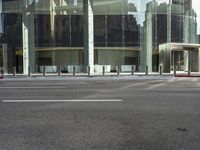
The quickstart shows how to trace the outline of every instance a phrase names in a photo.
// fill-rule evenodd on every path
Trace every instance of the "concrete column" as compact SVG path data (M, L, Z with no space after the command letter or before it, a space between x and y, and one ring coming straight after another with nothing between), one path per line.
M152 18L152 12L148 12L145 19L147 20L144 23L144 27L145 31L143 39L143 42L141 43L142 47L143 47L141 52L140 57L141 64L140 71L145 72L145 68L147 64L149 67L149 71L152 72L152 51L153 47L152 45L153 41L152 36L153 36L152 34L153 30L152 29L153 25Z
M35 72L35 48L34 31L34 4L30 5L28 5L26 1L23 1L24 6L23 4L22 19L22 24L23 42L23 74L28 75L29 65L31 68L31 72Z
M55 29L54 31L55 27L55 19L56 13L55 9L56 5L54 0L50 0L50 22L51 28L50 26L51 30L51 37L52 45L50 46L55 47ZM52 54L52 64L50 65L55 66L55 52L53 49ZM60 5L60 2L59 3Z
M51 31L51 37L53 41L55 37L55 30L54 32L55 26L55 17L56 13L55 12L55 8L56 4L55 4L54 0L50 0L50 17Z
M172 14L172 7L171 9L172 5L172 0L169 0L169 4L167 10L167 43L171 43L171 29L172 27L171 26L172 16L171 12Z
M152 18L152 14L148 14L147 27L147 35L146 39L147 37L147 43L146 41L147 47L146 52L147 50L146 59L146 66L144 67L148 66L149 73L150 72L152 72L152 57L153 45L152 47L153 42L152 35L153 37L152 33L153 35L153 25Z
M184 51L184 71L190 71L188 70L189 64L189 51Z
M7 48L7 44L3 44L2 46L3 50L3 70L4 74L7 74L8 72L8 57Z
M83 30L84 28L84 62L85 70L87 70L87 66L90 66L90 74L93 74L94 72L94 30L93 15L92 4L92 0L83 0L83 13L84 17L83 18L84 26Z

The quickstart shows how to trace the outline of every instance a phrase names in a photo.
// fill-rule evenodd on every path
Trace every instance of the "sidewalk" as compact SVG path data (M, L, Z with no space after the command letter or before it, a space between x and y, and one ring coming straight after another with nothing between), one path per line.
M114 73L105 73L105 75L102 74L104 73L96 73L89 75L86 73L76 73L75 75L72 73L62 73L59 77L58 73L47 73L44 75L43 73L31 74L31 76L20 74L16 74L16 76L15 76L12 74L5 74L5 75L0 77L0 80L38 80L69 80L88 79L104 79L102 80L109 79L165 79L173 77L196 77L200 77L200 73L196 73L192 72L189 76L187 72L181 72L177 71L175 76L173 74L173 72L169 73L162 73L162 75L161 75L157 72L148 73L148 75L147 76L145 72L134 73L134 75L133 76L130 72L128 73L120 73L119 76L116 72Z

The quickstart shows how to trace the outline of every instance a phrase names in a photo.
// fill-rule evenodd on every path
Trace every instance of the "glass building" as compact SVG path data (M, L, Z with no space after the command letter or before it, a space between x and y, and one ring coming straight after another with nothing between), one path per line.
M106 66L106 71L111 72L116 71L117 66L121 65L121 72L130 72L132 64L136 66L136 71L143 72L148 65L150 72L158 72L160 64L163 66L164 72L168 72L172 71L174 66L178 66L177 70L184 71L188 71L189 66L192 66L192 71L196 72L200 72L200 1L198 0L0 0L0 11L1 15L0 20L0 65L4 70L5 73L11 73L14 65L17 69L17 73L28 74L29 67L33 73L42 72L43 66L46 66L48 72L57 72L57 66L61 66L63 72L72 72L72 66L76 65L77 71L82 72L86 71L88 65L91 67L90 72L102 72L102 66Z

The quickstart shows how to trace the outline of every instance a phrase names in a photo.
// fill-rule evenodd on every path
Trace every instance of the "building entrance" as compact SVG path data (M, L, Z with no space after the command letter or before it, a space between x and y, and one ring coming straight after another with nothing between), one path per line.
M159 46L159 65L163 66L164 72L169 73L174 71L175 68L177 70L175 71L190 72L200 72L200 46L199 44L195 44L177 43L166 43L168 44L163 44Z
M171 51L171 57L172 63L171 61L171 66L173 69L176 68L176 71L180 71L187 72L189 71L194 72L198 72L199 70L199 60L198 55L199 57L198 49L192 48L188 48L186 51L185 49L179 50L175 50Z
M172 61L173 59L172 64L174 66L176 66L176 70L179 71L185 71L185 69L184 65L186 62L186 60L184 60L184 52L182 51L172 51L171 54L172 59L171 57Z

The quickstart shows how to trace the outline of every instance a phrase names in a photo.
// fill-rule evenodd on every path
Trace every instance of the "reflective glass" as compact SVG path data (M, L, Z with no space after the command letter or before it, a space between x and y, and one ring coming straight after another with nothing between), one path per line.
M137 65L137 70L144 71L146 65L150 65L151 71L158 71L159 65L159 46L168 43L191 43L195 44L200 43L200 12L199 8L200 4L200 0L93 0L91 3L94 16L94 63L97 65L109 65L113 66L122 65ZM6 43L8 47L9 63L9 67L17 66L17 72L23 73L23 51L27 47L31 52L29 57L34 59L31 64L36 72L41 71L41 66L55 66L59 65L66 68L69 65L83 65L84 59L84 21L83 0L2 0L2 5L0 11L1 15L0 32L0 39L1 43Z

